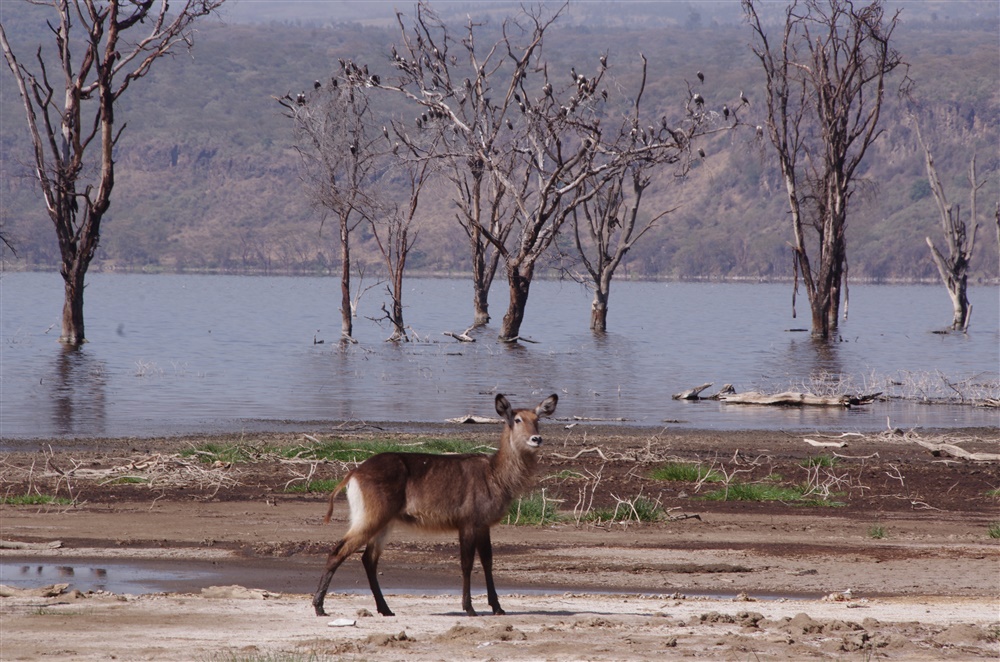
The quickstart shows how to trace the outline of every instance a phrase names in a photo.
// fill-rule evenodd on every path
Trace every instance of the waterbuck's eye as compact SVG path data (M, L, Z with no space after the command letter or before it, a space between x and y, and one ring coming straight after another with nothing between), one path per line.
M521 418L522 417L517 417L514 419L515 423L519 424L523 422Z

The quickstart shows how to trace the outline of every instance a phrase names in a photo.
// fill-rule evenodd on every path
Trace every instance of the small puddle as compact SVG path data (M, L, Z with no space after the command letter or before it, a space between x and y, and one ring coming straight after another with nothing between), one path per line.
M173 568L150 568L131 563L120 563L103 561L98 564L74 561L56 564L31 562L15 563L6 562L0 563L0 583L15 588L35 588L53 584L66 583L73 589L83 592L92 591L106 591L114 593L143 594L177 590L177 587L197 584L211 577L211 571L185 570Z
M56 563L23 557L15 560L9 557L0 562L0 584L15 588L28 589L63 583L69 584L70 590L95 591L135 595L153 593L197 593L210 586L235 585L288 594L312 594L322 571L322 562L287 559L233 559L224 561L172 560L143 560L69 559ZM459 595L461 583L460 575L434 572L418 573L388 570L380 574L384 593L417 593L425 595ZM656 590L616 589L574 586L539 586L503 583L501 593L535 595L555 595L567 593L594 594L632 594L649 596L679 593L689 597L731 600L736 594L695 592L679 587L660 587ZM335 593L369 593L369 588L359 563L357 568L341 567L329 590ZM755 600L797 599L817 599L819 594L769 594L752 593ZM474 592L482 591L481 574L474 577Z

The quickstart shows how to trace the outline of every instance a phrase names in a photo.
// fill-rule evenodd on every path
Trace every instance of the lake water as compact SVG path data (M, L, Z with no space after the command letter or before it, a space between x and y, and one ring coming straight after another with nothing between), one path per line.
M0 279L0 436L8 446L27 439L111 436L146 437L187 433L277 429L322 431L343 420L436 422L467 414L493 415L493 394L506 392L516 406L535 404L552 391L560 395L558 418L623 419L634 426L857 431L920 427L995 426L1000 420L997 410L893 400L853 409L755 407L671 400L670 395L705 382L732 383L739 390L883 391L896 394L954 395L945 378L970 394L985 385L995 397L1000 379L1000 288L974 285L970 292L974 308L970 334L936 334L951 318L951 306L943 286L852 285L849 320L842 324L840 341L818 345L805 333L788 330L808 326L807 302L799 296L799 319L792 319L790 284L620 282L613 285L608 334L596 335L588 330L590 294L574 282L537 281L533 286L521 335L539 342L512 346L496 343L497 324L477 332L478 343L457 343L442 332L464 330L471 318L471 287L465 279L408 279L405 293L406 317L418 341L397 345L384 342L391 330L368 319L381 316L382 290L375 288L363 296L355 329L358 345L339 345L339 283L335 278L192 275L93 274L88 277L85 311L89 344L68 352L58 342L63 283L55 273L3 273ZM498 322L506 306L504 282L491 292L491 311Z

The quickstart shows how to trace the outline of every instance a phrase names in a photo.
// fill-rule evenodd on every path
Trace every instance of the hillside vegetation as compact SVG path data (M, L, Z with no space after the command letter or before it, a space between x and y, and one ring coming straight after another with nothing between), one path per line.
M257 12L200 25L192 54L162 62L124 98L118 116L128 124L117 151L117 181L95 268L325 273L335 267L335 237L301 185L289 126L273 97L308 89L314 79L327 80L341 58L351 58L389 76L388 49L397 38L390 5L374 4L366 20L339 21L316 15L328 3L286 3L307 6L309 13L279 22L264 10L278 3L245 3ZM619 275L636 278L778 279L792 276L785 191L767 145L755 141L752 129L721 134L703 145L706 153L683 181L666 172L647 194L645 215L677 207L634 249ZM1000 196L1000 55L995 4L971 4L984 15L947 16L947 6L905 4L896 44L907 63L922 110L921 126L951 201L969 209L968 161L976 153L980 178L989 180L978 197L981 228L972 270L973 279L997 279L1000 262L992 210ZM551 67L594 69L599 52L606 51L618 77L635 70L640 50L649 60L647 91L657 114L679 115L696 70L704 71L707 105L736 107L742 89L752 103L743 120L761 124L761 75L749 50L750 34L735 14L727 24L691 7L655 15L657 3L635 3L619 13L604 3L576 7L546 36L545 55ZM890 95L883 113L884 134L868 157L865 190L852 200L848 232L850 278L880 281L938 278L924 238L944 244L916 133L900 101ZM6 67L0 75L0 160L3 230L14 242L18 257L3 253L8 268L50 268L58 263L58 247L28 165L30 150L14 81ZM424 195L420 233L409 264L415 272L464 273L468 253L443 184L438 195ZM38 8L23 9L4 2L4 22L11 40L25 52L48 37ZM361 235L357 257L377 264L376 254ZM481 16L495 24L512 5L493 6ZM461 26L468 7L447 5ZM389 111L408 118L412 111L396 106Z

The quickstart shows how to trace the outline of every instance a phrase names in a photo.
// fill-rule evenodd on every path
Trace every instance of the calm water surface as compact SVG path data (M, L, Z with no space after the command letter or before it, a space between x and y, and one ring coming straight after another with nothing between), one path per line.
M800 319L792 319L789 284L615 283L607 334L599 337L588 330L590 295L577 284L545 281L533 284L522 335L539 342L510 346L496 343L497 325L479 331L476 344L457 343L441 332L464 330L471 318L471 288L465 279L408 279L405 294L406 316L419 341L398 345L383 342L391 331L367 319L380 317L381 293L377 287L364 295L355 328L358 345L339 346L338 282L334 278L189 275L94 274L88 277L86 308L88 345L68 352L58 342L62 285L57 273L3 273L0 278L0 436L7 442L31 438L158 435L296 427L321 429L342 420L435 422L469 413L492 415L492 395L507 392L515 405L534 404L550 392L560 393L559 418L624 419L635 425L735 429L878 430L890 423L902 428L998 425L997 411L955 406L931 406L895 401L852 409L750 407L672 401L670 395L704 382L731 383L739 389L782 389L951 394L943 379L990 385L996 394L1000 368L1000 288L977 286L970 291L974 312L970 334L934 334L951 319L950 302L942 286L851 286L850 319L841 326L841 341L819 346L804 333L787 331L808 326L806 297L799 297ZM491 311L498 322L504 311L506 290L499 285L491 295Z

